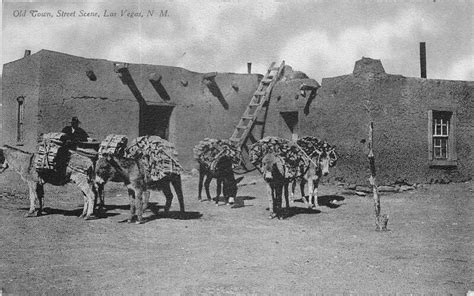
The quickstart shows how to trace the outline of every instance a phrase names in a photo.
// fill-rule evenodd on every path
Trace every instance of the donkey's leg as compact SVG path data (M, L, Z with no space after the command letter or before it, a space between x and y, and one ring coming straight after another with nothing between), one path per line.
M281 184L276 184L275 188L274 201L274 212L279 220L281 216L282 215L281 210L282 212L282 197L283 187L285 187Z
M97 199L99 200L98 205L99 212L100 211L105 211L105 200L104 189L105 185L103 182L102 184L96 183L96 191L97 195L95 199L95 204L97 204Z
M284 192L286 205L286 209L289 209L289 194L288 190L289 184L288 182L285 182L284 187Z
M127 185L127 188L129 197L130 211L130 215L128 220L126 221L129 223L133 222L135 216L136 210L136 206L135 202L136 194L135 187L134 189L131 185Z
M83 188L81 188L85 196L85 203L83 213L83 215L85 211L85 216L83 216L85 220L90 220L92 215L93 215L94 209L94 203L95 195L93 189L92 190L93 185L89 183L90 184L85 184Z
M301 182L300 183L300 191L301 197L304 199L302 200L306 200L305 197L305 186L307 182L305 178L302 178Z
M143 197L144 195L143 202L143 213L148 207L148 205L150 197L150 192L148 189L147 191L143 191Z
M267 184L267 195L269 206L270 215L269 218L272 219L275 217L274 206L274 191L273 186L271 186L268 182Z
M206 181L205 179L204 184L206 195L208 200L211 200L211 196L209 188L210 186L210 184L212 180L213 179L211 175L207 174L209 175L206 175ZM218 199L217 200L218 202Z
M203 185L203 181L205 176L204 170L200 165L199 171L199 175L198 192L198 200L201 200L201 193Z
M224 183L223 178L217 177L216 180L216 200L218 200L222 192L223 183L223 181ZM225 192L224 195L225 197Z
M305 196L304 190L306 183L308 183L305 178L302 178L300 182L300 191L302 198L303 202L304 202L306 207L311 208L310 201L308 201L311 197L309 195L307 200Z
M291 182L291 187L290 196L291 202L294 202L294 198L295 200L294 195L297 181L295 180L297 179L293 180L293 182Z
M29 195L30 207L28 212L26 215L26 217L33 217L35 213L36 208L35 207L35 202L37 198L37 190L36 192L37 187L37 183L33 181L27 181L27 183L29 191Z
M135 188L135 199L136 207L135 205L137 215L137 219L136 224L141 224L143 221L143 204L142 200L143 192L141 189Z
M44 185L39 183L37 183L36 186L36 194L39 206L37 214L37 216L41 216L43 212L44 193Z
M166 200L165 208L164 209L165 213L168 213L172 203L173 196L169 182L167 182L163 185L162 189L165 196Z
M185 212L184 198L182 189L182 185L181 176L179 175L175 176L177 177L173 177L171 182L172 182L175 192L176 192L180 208L180 212L183 213Z
M318 206L319 206L318 193L318 187L320 178L318 177L316 177L313 181L313 188L315 189L313 189L315 201L315 205Z
M308 182L309 199L309 203L311 207L315 207L314 200L314 184L313 179L309 179Z
M83 173L73 172L70 177L70 181L74 182L79 188L82 192L84 196L84 204L83 213L79 216L87 220L91 219L91 215L93 214L94 208L94 201L95 197L93 189L93 184L89 177Z

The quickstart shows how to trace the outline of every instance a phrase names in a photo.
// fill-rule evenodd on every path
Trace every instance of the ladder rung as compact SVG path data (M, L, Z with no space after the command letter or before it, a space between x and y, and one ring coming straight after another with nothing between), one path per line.
M254 94L254 96L262 96L266 95L267 91L266 93L266 90L262 90L260 91L256 91Z
M254 119L254 115L244 115L240 118L245 119L251 120Z
M249 106L252 107L260 106L262 104L260 103L250 103Z
M264 83L269 83L273 81L273 79L265 78L266 79L262 79L261 82Z
M237 125L236 128L239 129L244 129L248 128L248 125Z
M272 71L278 71L279 69L279 67L273 67L268 70Z
M231 137L229 140L233 142L239 142L241 138Z

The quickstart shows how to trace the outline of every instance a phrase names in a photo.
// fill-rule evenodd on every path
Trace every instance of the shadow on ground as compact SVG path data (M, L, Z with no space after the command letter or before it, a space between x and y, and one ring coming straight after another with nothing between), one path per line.
M325 206L331 208L337 208L341 206L340 204L336 204L335 202L340 202L344 200L345 200L345 198L339 195L325 195L323 196L319 196L318 199L318 205L323 206ZM299 203L304 203L303 197L298 199L296 199L292 202ZM309 196L305 196L305 198L308 203L309 197Z
M160 206L155 202L149 202L147 210L145 210L145 213L151 210L152 214L153 215L144 217L145 222L148 222L159 219L167 219L190 220L199 219L202 217L202 213L198 212L194 212L186 211L183 214L179 211L170 211L167 213L164 212L164 206Z

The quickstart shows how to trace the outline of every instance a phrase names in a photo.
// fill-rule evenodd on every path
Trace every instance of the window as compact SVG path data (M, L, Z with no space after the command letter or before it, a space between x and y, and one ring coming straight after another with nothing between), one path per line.
M17 145L22 145L24 141L24 104L25 104L23 95L21 96L16 99L17 101Z
M455 117L453 111L447 111L429 110L429 160L431 161L431 165L436 166L451 166L456 165L456 154L454 136L454 129Z

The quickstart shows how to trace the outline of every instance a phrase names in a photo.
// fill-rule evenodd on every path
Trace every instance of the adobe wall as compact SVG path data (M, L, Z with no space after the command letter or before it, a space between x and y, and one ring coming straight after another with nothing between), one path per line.
M2 125L0 141L0 145L7 144L25 150L33 151L36 146L37 136L36 124L38 120L38 109L39 81L38 68L39 64L37 60L30 56L14 62L3 65L2 94L2 113L1 115ZM21 144L17 142L17 122L18 106L17 97L24 96L24 140Z
M473 163L472 158L474 126L472 115L473 106L472 99L474 88L474 82L431 80L405 77L396 75L377 74L370 76L349 75L324 79L308 115L300 111L300 136L313 135L321 138L336 146L341 157L336 167L331 170L329 181L337 180L349 183L366 184L369 173L365 147L360 141L368 138L368 124L372 120L375 126L374 136L377 171L377 178L380 184L390 184L403 181L410 183L446 182L453 181L458 182L472 178ZM457 168L431 168L428 159L428 110L439 107L450 107L456 109L457 123L455 135L458 160ZM295 105L302 106L298 99L287 97L285 101L277 102L275 108L293 110Z
M174 106L170 122L170 141L176 144L180 161L187 170L195 166L192 149L198 142L206 137L221 138L229 138L235 126L258 85L261 75L247 74L217 73L209 84L202 74L175 67L132 64L128 65L126 79L121 79L112 61L88 59L44 50L31 56L39 63L39 92L38 127L37 134L54 131L59 131L68 124L72 116L78 116L81 121L81 126L94 138L101 140L111 133L127 135L130 140L139 135L139 119L140 101L144 109L149 105ZM95 80L91 80L86 74L87 70L94 72ZM14 68L18 68L23 59L10 64ZM158 86L150 80L161 77ZM18 79L26 79L24 73L18 73ZM33 115L34 110L29 110Z

